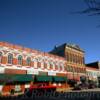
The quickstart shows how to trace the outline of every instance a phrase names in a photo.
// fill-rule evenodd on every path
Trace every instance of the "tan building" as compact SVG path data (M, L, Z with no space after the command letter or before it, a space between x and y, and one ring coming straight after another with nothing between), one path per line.
M86 71L85 65L84 54L85 53L78 45L70 44L64 43L66 44L58 45L60 46L55 46L55 48L51 51L49 52L51 53L65 58L67 63L66 62L66 67L65 68L67 72L67 75L69 79L80 80L80 76L84 75L85 77Z

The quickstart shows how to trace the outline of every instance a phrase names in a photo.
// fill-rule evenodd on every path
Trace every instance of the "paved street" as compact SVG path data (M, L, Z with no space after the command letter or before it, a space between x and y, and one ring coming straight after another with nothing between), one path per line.
M90 90L86 90L80 91L76 91L72 92L74 91L66 92L59 93L57 92L50 92L38 93L34 92L30 93L28 92L24 95L22 95L14 97L13 96L11 97L1 97L0 100L81 100L79 99L84 100L100 100L100 89L94 89Z

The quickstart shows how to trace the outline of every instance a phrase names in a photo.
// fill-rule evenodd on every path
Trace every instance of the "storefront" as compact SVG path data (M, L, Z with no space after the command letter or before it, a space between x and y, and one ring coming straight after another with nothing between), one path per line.
M24 93L24 91L26 87L27 84L29 86L32 81L34 81L34 77L33 79L32 75L28 75L22 74L24 75L14 74L0 74L0 83L1 83L0 87L0 91L2 95L8 95L18 93Z
M55 90L55 92L57 88L65 88L66 86L67 78L66 77L58 76L50 76L40 75L36 75L34 79L34 83L32 87L31 85L31 90L38 89L39 90L40 89L45 90L49 89L50 90Z

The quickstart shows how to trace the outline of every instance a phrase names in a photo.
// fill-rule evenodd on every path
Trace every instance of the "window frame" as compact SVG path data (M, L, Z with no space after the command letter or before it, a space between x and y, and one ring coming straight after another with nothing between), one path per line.
M23 56L21 55L19 55L17 59L18 59L18 65L22 65L23 63ZM21 59L18 58L21 57ZM20 62L20 63L19 64L19 62Z
M7 63L9 64L13 64L13 55L14 54L10 53L9 52L8 56L7 60L8 59Z
M31 66L31 57L27 57L26 62L27 66Z

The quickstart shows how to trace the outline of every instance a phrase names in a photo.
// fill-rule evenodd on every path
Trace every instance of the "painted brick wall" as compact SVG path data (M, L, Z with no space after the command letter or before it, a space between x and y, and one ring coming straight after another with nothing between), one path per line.
M5 74L26 74L27 73L26 70L22 70L12 69L7 69L6 67L5 72Z

